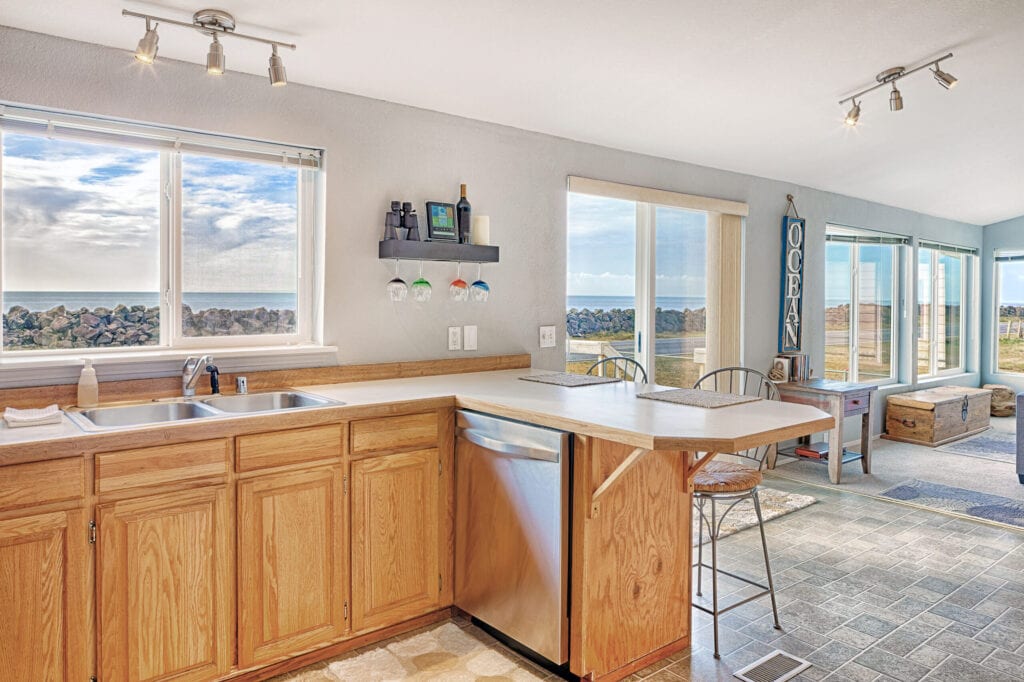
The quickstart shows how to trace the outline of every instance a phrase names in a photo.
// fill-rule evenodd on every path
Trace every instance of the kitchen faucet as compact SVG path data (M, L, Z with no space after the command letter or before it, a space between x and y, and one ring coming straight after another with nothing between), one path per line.
M199 358L192 356L186 358L182 371L182 394L186 397L191 397L195 395L195 387L199 379L207 369L207 366L212 364L213 360L212 356L205 355Z

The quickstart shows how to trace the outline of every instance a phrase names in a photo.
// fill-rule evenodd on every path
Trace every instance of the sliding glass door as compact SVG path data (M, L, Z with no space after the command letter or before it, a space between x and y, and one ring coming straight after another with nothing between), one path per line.
M568 194L567 371L583 373L595 362L606 357L622 356L634 358L644 366L652 382L670 386L691 386L704 369L707 310L707 213L572 192Z

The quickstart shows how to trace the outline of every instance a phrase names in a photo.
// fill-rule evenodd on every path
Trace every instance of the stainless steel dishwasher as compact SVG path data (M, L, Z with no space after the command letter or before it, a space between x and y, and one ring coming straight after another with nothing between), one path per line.
M456 474L455 604L478 620L557 665L568 662L568 594L571 437L569 433L461 409L457 411Z

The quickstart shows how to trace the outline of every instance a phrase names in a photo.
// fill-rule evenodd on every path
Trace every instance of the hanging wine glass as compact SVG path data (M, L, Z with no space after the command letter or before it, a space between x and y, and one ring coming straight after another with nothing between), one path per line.
M432 292L431 284L423 276L423 261L419 262L419 277L412 283L411 288L413 299L417 302L426 302L430 300Z
M469 286L466 281L462 279L461 274L461 261L458 265L457 278L450 283L449 292L451 299L458 302L466 301L469 297Z
M386 291L391 302L401 302L405 300L408 294L409 288L405 281L399 276L399 260L395 259L395 277L388 282L386 286Z
M482 280L481 275L482 265L478 262L478 271L476 280L470 286L470 295L473 301L480 302L486 302L490 293L490 288L488 284Z

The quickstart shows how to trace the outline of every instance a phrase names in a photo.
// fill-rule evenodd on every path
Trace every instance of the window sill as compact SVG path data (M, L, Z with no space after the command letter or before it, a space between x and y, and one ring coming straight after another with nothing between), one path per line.
M184 361L188 356L211 354L221 372L258 371L337 364L337 347L306 344L283 347L240 347L138 350L122 352L83 353L27 357L12 357L8 355L0 359L0 388L5 388L72 383L77 382L84 358L92 360L100 381L140 379L179 375Z

